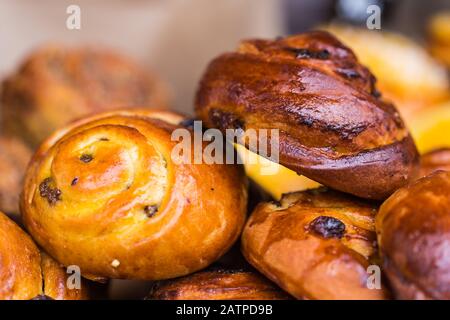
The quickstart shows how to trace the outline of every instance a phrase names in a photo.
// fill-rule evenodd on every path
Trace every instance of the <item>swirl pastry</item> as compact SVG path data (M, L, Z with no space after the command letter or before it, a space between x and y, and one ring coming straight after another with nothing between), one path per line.
M321 188L283 195L280 203L262 203L255 209L247 223L242 236L242 251L248 262L290 294L299 299L387 299L387 293L383 286L373 283L370 278L372 271L368 269L369 265L376 263L376 236L374 230L374 218L377 208L372 204L351 198L347 195Z
M15 138L6 136L0 136L0 205L0 210L6 213L17 217L19 213L19 196L21 191L24 173L29 160L31 157L31 151L19 140Z
M21 203L25 225L36 240L47 252L64 265L79 265L83 275L89 278L120 278L150 280L165 279L185 275L206 267L225 253L238 237L244 224L247 201L247 184L242 168L235 165L203 164L189 164L173 161L171 153L177 142L171 140L171 132L180 127L172 123L184 119L176 114L162 111L139 111L135 110L107 113L78 121L58 131L42 144L36 153L26 175L23 196Z
M88 295L88 287L86 282L81 282L81 289L70 289L67 285L68 275L65 269L61 267L58 263L44 253L40 253L39 250L29 236L24 232L12 221L2 213L0 213L0 300L54 299L75 300L87 299Z
M3 124L7 131L23 138L34 146L40 142L58 128L72 120L83 116L87 114L125 107L148 106L165 107L168 103L168 94L165 84L152 75L148 74L139 66L127 58L110 51L90 48L71 48L59 46L45 46L34 52L26 59L17 72L6 79L3 84L2 111L4 117Z
M401 299L450 299L450 213L450 172L439 171L397 191L381 206L380 211L376 218L376 227L381 255L383 260L384 270L389 280L396 298Z
M368 69L359 64L353 52L328 33L316 31L276 40L254 40L244 41L236 52L226 53L213 60L208 67L201 81L196 100L196 114L209 126L224 130L228 128L255 129L279 129L279 163L324 185L365 198L383 199L408 182L417 168L418 154L409 133L395 108L381 99L375 87L375 79Z
M255 272L239 270L232 270L218 269L220 270L204 271L200 272L181 278L159 282L154 285L147 299L160 300L284 300L291 299L290 296L278 288L266 279Z

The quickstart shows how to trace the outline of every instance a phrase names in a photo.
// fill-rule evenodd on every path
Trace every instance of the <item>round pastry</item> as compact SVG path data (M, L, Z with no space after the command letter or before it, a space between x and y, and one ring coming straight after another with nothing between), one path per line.
M450 299L450 213L450 172L439 171L397 191L381 206L380 211L376 218L376 227L381 256L383 260L384 269L397 299Z
M24 173L29 160L31 157L31 151L19 140L15 138L6 136L0 136L0 210L10 215L15 216L19 216L19 196L21 192Z
M91 113L126 107L146 106L162 108L168 104L168 96L166 87L159 79L147 73L139 66L127 58L110 51L88 48L69 48L58 46L47 46L35 51L26 59L17 72L4 81L2 102L3 124L7 131L22 137L34 146L40 142L58 128L72 120Z
M81 120L55 133L39 147L27 172L21 206L25 225L38 243L57 260L65 265L79 265L83 275L89 278L117 278L151 280L165 279L185 275L206 267L225 253L237 239L244 224L247 201L247 183L242 168L236 165L204 164L193 164L174 160L172 152L177 143L170 138L174 130L182 127L172 123L183 118L170 112L132 110L108 113Z
M292 298L265 278L255 272L240 270L231 270L220 269L209 271L202 271L191 275L176 279L158 282L153 287L147 299L158 300L287 300Z
M374 227L375 206L344 194L320 188L284 195L279 203L262 203L255 209L247 223L242 236L242 251L247 260L258 270L290 294L299 299L387 299L387 294L381 282L372 282L372 270L367 267L377 264L376 238Z
M421 172L420 177L424 177L436 171L441 170L446 171L450 171L450 148L444 148L440 149L437 149L424 154L421 157Z
M38 249L29 236L23 231L12 221L2 213L0 213L0 300L60 299L69 300L79 300L88 298L88 290L86 282L82 281L80 289L71 289L66 285L69 275L64 268L44 253L40 253Z
M208 126L224 130L229 129L279 129L279 163L324 185L365 198L383 199L408 182L417 168L418 154L415 145L395 108L381 99L375 87L375 79L368 69L359 64L353 52L328 33L317 31L275 40L254 40L244 41L236 52L223 54L211 62L201 81L196 100L196 113ZM260 152L254 148L245 143L251 151Z
M433 58L423 47L412 40L398 33L389 32L384 30L380 32L346 25L334 24L322 28L330 32L347 45L354 51L360 61L370 69L378 80L377 84L384 97L392 101L407 122L420 110L441 102L449 97L450 84L447 77L445 68L438 63Z

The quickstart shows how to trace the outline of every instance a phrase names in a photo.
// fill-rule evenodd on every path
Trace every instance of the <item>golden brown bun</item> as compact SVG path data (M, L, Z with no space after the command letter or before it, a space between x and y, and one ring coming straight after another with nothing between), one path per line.
M24 173L29 160L31 157L31 152L21 141L16 138L1 135L0 138L0 211L6 212L8 214L18 216L19 214L19 196L21 192Z
M168 105L168 94L164 84L157 78L148 74L139 66L127 58L110 51L90 48L72 48L57 46L46 46L35 51L25 60L16 73L7 78L3 84L2 111L4 117L3 123L7 131L22 137L34 146L40 142L58 128L72 120L91 113L126 107L145 106L163 108Z
M27 172L21 205L25 224L32 235L43 248L64 265L79 265L84 276L91 278L121 278L150 280L165 279L185 275L206 267L225 253L238 237L244 224L247 201L247 188L245 175L241 167L232 165L178 164L171 159L172 148L179 142L171 141L171 131L180 127L160 119L184 119L176 114L158 111L118 111L78 121L54 133L37 151Z
M88 288L86 282L82 282L80 290L76 289L69 289L66 285L67 277L66 270L45 254L40 252L29 236L23 231L10 219L0 212L0 300L28 300L33 298L46 296L52 299L68 299L79 300L88 298Z
M317 299L383 299L387 297L385 289L368 289L367 284L368 276L367 267L376 262L376 245L374 227L375 206L344 194L321 188L284 195L280 203L262 203L255 209L247 223L242 236L242 253L255 268L296 298Z
M292 298L265 278L255 272L238 270L217 270L213 271L203 271L184 277L172 280L164 281L156 283L149 295L147 299L162 300L286 300Z
M426 153L421 156L421 171L420 177L424 177L436 171L441 170L446 171L450 171L450 148L444 148L440 149L437 149Z
M380 211L376 218L376 227L381 256L383 260L384 269L397 299L450 299L450 261L449 254L450 232L450 172L439 171L397 191L381 206Z
M275 128L280 129L280 164L327 186L365 198L383 199L408 182L417 167L418 155L416 148L396 109L379 98L375 85L375 79L367 69L359 64L353 52L328 33L316 31L276 40L254 40L244 41L236 52L223 54L211 62L203 77L197 94L196 113L208 126L220 128L268 129Z

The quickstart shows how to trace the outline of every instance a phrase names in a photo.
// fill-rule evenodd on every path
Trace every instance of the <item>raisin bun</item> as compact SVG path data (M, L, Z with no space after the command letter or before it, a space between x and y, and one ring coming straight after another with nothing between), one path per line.
M242 236L242 252L250 264L293 296L299 299L384 299L388 297L387 291L381 282L377 283L372 281L370 264L376 269L378 261L374 223L374 218L377 211L376 205L324 188L309 190L284 195L279 203L273 202L261 203L250 216Z
M414 143L397 110L390 104L381 99L375 85L375 79L368 69L361 65L353 52L330 34L322 31L316 31L274 40L253 40L243 41L237 51L223 54L214 59L207 68L200 83L196 100L196 113L208 126L225 130L231 128L249 130L279 129L279 163L321 184L365 198L376 199L385 199L397 189L410 181L418 166L418 154ZM256 153L263 148L254 149L257 144L250 143L248 139L240 139L240 143ZM269 139L272 145L277 143L269 130Z
M213 270L203 271L184 277L155 283L147 299L160 300L283 300L292 299L288 294L284 292L268 280L256 272L243 270L221 269Z
M438 171L409 185L399 190L383 203L376 218L376 227L381 256L383 261L384 269L396 298L401 299L450 299L450 172Z
M0 135L0 205L0 210L16 218L19 216L19 196L21 192L23 179L27 164L31 157L31 152L26 145L16 138L8 136Z
M66 47L55 45L48 45L40 48L29 55L15 73L10 75L3 83L2 110L4 127L9 132L22 137L34 147L56 129L64 125L70 121L88 114L119 108L140 106L164 108L168 103L168 93L165 84L155 76L149 73L128 58L109 50L103 49L83 47Z
M70 274L66 273L66 269L46 254L40 251L29 236L18 226L0 211L0 300L28 300L32 299L41 300L53 299L64 300L80 300L88 298L89 286L86 281L79 278L79 283L70 279Z
M178 142L171 139L172 132L179 128L190 134L189 129L178 126L185 120L182 116L166 111L136 110L123 110L93 116L76 122L56 132L39 147L27 172L21 205L25 225L34 238L43 248L64 265L79 265L83 275L92 279L108 278L154 280L173 278L191 273L206 267L224 254L238 238L244 225L247 202L247 181L242 167L237 165L206 164L180 161L172 153ZM194 143L188 145L193 156Z

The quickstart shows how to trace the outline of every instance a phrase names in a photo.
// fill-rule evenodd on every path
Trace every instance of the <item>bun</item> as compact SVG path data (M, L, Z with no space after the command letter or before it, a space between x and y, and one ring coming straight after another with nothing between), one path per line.
M399 299L450 299L450 261L448 254L450 235L450 191L450 172L439 171L397 191L381 206L380 211L376 218L376 225L379 246L385 272L395 295Z
M0 293L0 300L18 300L41 299L50 299L79 300L88 298L88 285L82 281L80 289L69 289L66 284L68 277L65 269L44 253L40 253L38 249L29 236L24 232L12 221L2 213L0 212Z
M19 215L19 196L21 192L23 177L26 167L31 156L31 151L19 140L15 138L6 136L0 136L0 205L0 210L10 215L18 217Z
M166 87L160 80L146 72L132 61L112 51L82 47L78 48L72 48L54 45L43 47L33 52L23 63L16 73L8 77L3 83L2 112L4 117L3 122L6 131L22 137L34 147L55 130L73 120L88 114L120 108L146 106L162 108L166 107L168 103L168 95Z
M203 271L182 278L156 283L147 299L164 300L287 300L292 298L259 274L250 271L236 270L215 270L213 271Z
M279 129L279 160L281 164L324 185L365 198L384 199L409 181L417 169L418 155L414 142L395 108L381 99L375 87L375 79L368 69L359 64L353 52L328 33L316 31L276 40L254 40L244 41L236 52L226 53L213 60L208 67L201 81L196 100L196 114L210 127L216 127L222 130L229 128L256 129Z
M376 241L374 226L375 206L344 194L320 188L311 190L284 195L279 203L262 203L255 209L247 223L242 236L242 252L246 258L255 268L296 298L325 300L332 299L384 299L388 297L385 288L369 289L367 284L369 279L368 266L377 262Z
M56 132L42 144L36 153L26 175L24 191L21 203L25 225L36 240L43 248L64 265L78 265L83 275L91 279L114 278L153 280L172 278L192 273L209 265L225 253L237 239L243 227L247 202L247 187L245 175L241 167L233 165L179 164L173 161L171 153L177 142L171 140L171 133L180 126L170 124L184 118L171 112L130 110L107 113L78 121Z

